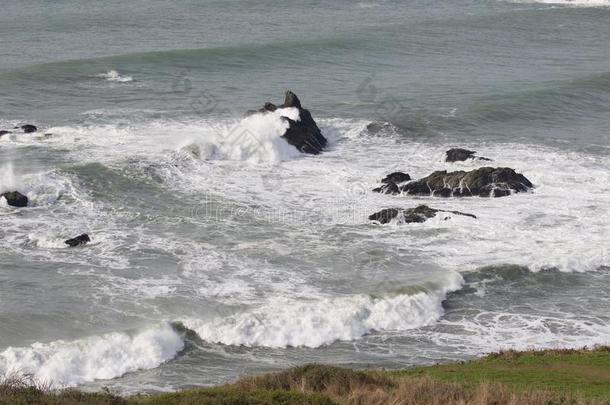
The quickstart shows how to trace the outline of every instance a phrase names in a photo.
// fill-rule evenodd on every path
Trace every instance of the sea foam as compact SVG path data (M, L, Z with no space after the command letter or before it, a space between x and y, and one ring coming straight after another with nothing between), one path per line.
M116 70L111 70L109 71L98 75L96 76L104 79L108 81L115 82L125 83L134 81L132 77L127 75L124 76L119 74Z
M162 324L132 334L121 332L117 332L71 341L60 340L49 343L35 343L27 347L9 347L0 353L0 376L28 374L37 382L49 383L55 387L63 387L72 386L100 379L111 379L136 370L154 368L171 359L185 346L182 337L168 324Z

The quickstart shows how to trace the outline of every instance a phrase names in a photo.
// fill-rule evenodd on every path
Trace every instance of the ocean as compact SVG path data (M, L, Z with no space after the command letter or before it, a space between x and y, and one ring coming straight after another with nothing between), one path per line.
M172 1L149 0L80 2L28 0L3 4L0 16L0 129L13 132L0 137L0 193L17 190L29 198L29 207L15 208L0 199L0 377L22 372L54 386L129 393L164 391L229 382L241 376L309 363L325 363L360 368L397 368L471 359L496 350L590 346L610 341L610 1L395 0L278 2L274 0ZM534 190L501 198L444 198L371 193L387 173L403 170L417 180L437 170L471 170L488 165L513 168L533 182ZM268 101L281 104L287 90L295 91L330 143L321 155L302 154L281 138L286 128L278 114L244 116ZM410 208L420 205L475 214L478 218L439 215L423 223L378 225L367 217L383 208ZM446 163L445 150L464 147L492 160ZM92 239L87 245L70 249L63 241L86 232ZM27 134L13 127L34 123L39 131Z

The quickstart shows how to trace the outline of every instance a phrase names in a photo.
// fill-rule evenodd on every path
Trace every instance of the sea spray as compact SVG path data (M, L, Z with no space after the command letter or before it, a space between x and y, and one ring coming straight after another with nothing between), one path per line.
M15 191L18 184L17 178L15 174L12 162L3 164L0 168L0 193L11 191Z
M223 122L215 126L212 135L207 131L203 131L194 139L187 139L179 145L178 150L185 152L202 159L218 159L242 161L253 163L273 163L293 159L301 155L297 149L282 138L288 128L289 124L283 117L296 121L300 120L298 108L282 108L272 112L256 113L246 117L236 122Z

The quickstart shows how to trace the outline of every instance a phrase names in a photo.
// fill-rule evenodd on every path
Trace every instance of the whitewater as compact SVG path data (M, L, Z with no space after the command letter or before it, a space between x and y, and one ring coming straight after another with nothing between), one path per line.
M380 1L373 7L288 5L286 10L266 5L248 17L211 4L208 14L196 6L149 4L146 11L134 4L106 1L89 9L96 22L75 39L62 19L83 12L60 4L50 20L24 6L10 5L0 24L13 41L1 45L0 67L0 130L11 131L0 137L0 194L18 189L30 202L21 209L0 201L0 377L21 374L56 387L110 388L121 393L164 391L230 381L238 376L313 362L391 368L467 359L507 348L579 347L610 343L610 150L608 41L593 40L608 37L609 6L604 1L493 1L398 5ZM488 166L513 168L533 182L533 190L500 198L445 198L386 195L371 192L389 172L404 171L416 180L438 170L470 170ZM269 101L279 103L288 89L295 90L329 142L322 155L304 155L283 138L290 123L302 120L297 107L280 108L268 113L246 113ZM440 214L421 224L375 224L367 217L384 208L412 208L422 204L442 210L473 213L477 218ZM30 32L13 22L30 15L33 26L50 31L54 45L42 47L31 40ZM474 150L491 161L445 162L445 151L457 147ZM101 31L99 27L119 20L143 23L142 29ZM92 238L89 244L72 249L63 242L85 232ZM298 14L317 21L311 29L297 23ZM39 129L25 134L18 127L28 122Z

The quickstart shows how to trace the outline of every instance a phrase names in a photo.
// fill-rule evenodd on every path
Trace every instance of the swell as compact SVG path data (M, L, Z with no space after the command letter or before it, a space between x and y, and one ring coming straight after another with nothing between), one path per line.
M537 88L508 93L501 93L481 98L449 121L453 123L457 122L467 126L475 126L488 123L525 122L530 124L534 122L556 126L558 122L567 122L589 116L605 117L610 111L610 71L598 74L589 75L570 80L550 82Z
M363 41L352 37L336 37L304 40L280 41L263 44L241 44L229 46L206 48L163 50L159 51L137 52L94 58L69 60L25 66L0 73L0 80L26 79L31 80L53 80L60 81L74 78L78 74L88 76L99 75L117 68L126 69L128 73L138 66L150 66L156 69L167 67L173 70L177 68L210 71L220 68L225 69L249 70L259 65L280 62L288 65L301 66L304 60L311 61L312 57L322 60L341 50L357 49L364 46Z

